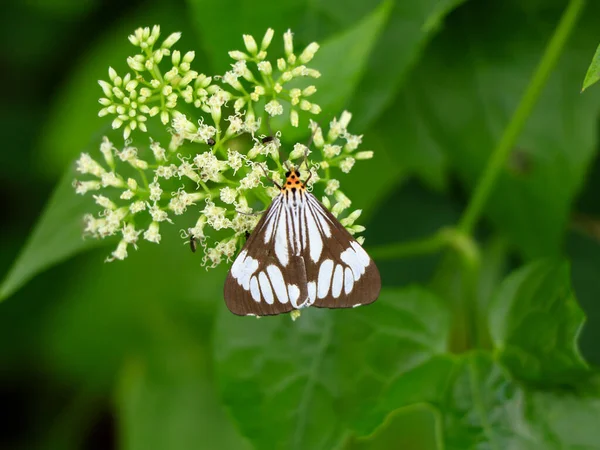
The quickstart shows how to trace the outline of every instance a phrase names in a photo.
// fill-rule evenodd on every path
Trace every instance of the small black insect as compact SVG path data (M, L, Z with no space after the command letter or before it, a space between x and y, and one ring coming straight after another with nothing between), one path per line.
M214 146L216 142L213 138L209 138L206 142L210 147Z
M267 136L263 138L262 139L262 143L265 144L266 144L270 142L274 141L275 138L272 136Z
M193 253L195 253L197 248L197 241L194 235L190 235L190 241L189 239L190 248Z

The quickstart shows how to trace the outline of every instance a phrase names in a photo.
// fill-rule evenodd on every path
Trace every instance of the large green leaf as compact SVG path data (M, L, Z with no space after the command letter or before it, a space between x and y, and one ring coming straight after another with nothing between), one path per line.
M439 400L453 365L452 358L445 356L449 325L449 314L438 299L420 288L385 291L374 305L347 311L308 310L294 323L287 316L261 319L240 318L227 314L220 316L216 329L214 353L223 396L241 430L257 448L295 448L330 449L340 441L346 428L351 427L363 435L373 431L389 413L399 407L417 402Z
M369 59L363 78L350 102L350 110L356 112L356 125L363 132L393 101L408 72L419 57L428 41L438 32L446 15L466 0L426 0L417 2L395 1L388 22ZM414 114L408 114L397 122L404 123L404 119L410 119Z
M37 274L81 251L91 248L98 245L98 241L91 239L84 239L82 235L83 229L83 216L92 206L90 199L75 194L72 183L75 176L73 170L67 170L48 203L28 241L10 270L2 282L0 289L0 301L7 298Z
M462 360L448 389L445 401L439 405L441 440L440 450L489 449L529 450L546 449L552 450L567 449L590 450L600 448L600 431L597 426L600 415L600 397L596 394L576 394L572 392L554 393L542 391L530 391L511 380L506 370L493 360L489 354L479 352L466 355Z
M549 262L538 262L520 269L506 279L496 293L489 310L490 331L496 347L501 359L516 377L524 380L541 383L564 383L586 371L587 367L579 352L577 340L585 317L578 305L570 284L569 265Z
M460 176L466 186L471 188L479 178L491 152L500 138L527 85L561 11L551 7L553 21L543 23L537 17L519 13L519 9L495 2L489 5L471 4L456 11L450 19L449 27L429 46L430 50L407 84L415 94L429 136L445 154L451 166ZM492 220L527 257L554 256L559 254L572 200L580 187L596 148L596 119L600 104L600 96L579 95L577 87L582 67L587 63L580 50L595 29L591 19L598 11L598 4L593 4L575 31L517 143L512 159L504 169L487 204L487 213ZM511 33L506 32L505 23L511 23Z

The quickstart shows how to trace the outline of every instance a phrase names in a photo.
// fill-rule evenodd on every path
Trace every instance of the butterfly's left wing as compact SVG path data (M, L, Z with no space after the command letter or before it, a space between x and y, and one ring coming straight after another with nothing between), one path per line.
M228 274L224 288L224 296L228 310L237 315L252 315L257 316L274 315L289 312L303 304L308 296L307 289L306 272L303 259L294 249L294 230L292 213L286 205L284 196L280 195L271 204L259 222L236 258Z
M371 303L375 301L379 295L381 287L380 274L375 264L363 248L330 212L311 193L305 192L306 199L304 207L304 227L306 231L306 245L303 251L303 258L306 269L309 303L317 307L338 308L354 307Z

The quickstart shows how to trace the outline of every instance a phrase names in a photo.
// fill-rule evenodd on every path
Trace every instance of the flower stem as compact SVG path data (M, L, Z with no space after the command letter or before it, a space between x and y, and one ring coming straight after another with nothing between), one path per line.
M553 34L517 108L492 154L484 171L476 187L473 195L459 223L459 228L465 233L470 234L484 210L486 203L519 135L539 97L560 55L568 38L576 23L585 3L585 0L570 0L568 6L564 12Z

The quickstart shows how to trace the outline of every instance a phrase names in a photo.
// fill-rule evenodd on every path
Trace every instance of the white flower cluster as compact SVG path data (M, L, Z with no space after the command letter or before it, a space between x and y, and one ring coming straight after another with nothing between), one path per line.
M291 149L281 148L281 134L266 137L270 130L259 118L288 114L292 125L298 126L298 117L303 114L319 115L320 107L307 99L317 91L314 86L286 88L286 83L299 77L318 78L321 73L307 66L320 46L311 43L298 56L294 52L292 33L288 31L283 35L285 58L279 58L274 65L265 58L274 33L268 29L259 46L252 36L244 35L245 51L231 51L230 56L236 61L223 76L208 77L191 69L194 52L182 54L171 47L180 39L180 33L173 33L159 45L160 29L155 27L137 29L129 39L140 51L126 60L135 75L118 76L115 70L109 69L109 82L99 81L105 96L101 100L100 116L113 115L113 128L123 127L125 145L119 149L105 137L100 146L101 159L83 153L77 161L77 171L84 177L73 182L77 194L92 193L99 212L85 216L85 234L98 238L120 236L120 242L107 260L125 259L131 246L136 249L140 239L159 244L163 225L178 219L189 224L181 233L184 238L199 243L203 251L203 265L213 268L223 261L230 261L260 218L260 214L279 193L270 180L281 183L285 166L294 165L312 173L309 188L322 187L322 201L352 234L363 232L365 228L354 223L362 211L348 212L352 201L340 190L340 182L332 177L332 169L348 174L356 160L372 158L374 152L357 150L363 138L346 131L352 115L346 112L331 122L326 133L311 119L312 142L309 146L297 143ZM133 130L148 131L148 118L158 115L171 134L170 142L162 144L150 138L150 144L135 148L129 138ZM176 106L182 101L196 108L197 114L183 114ZM170 69L164 73L160 66L170 60Z

